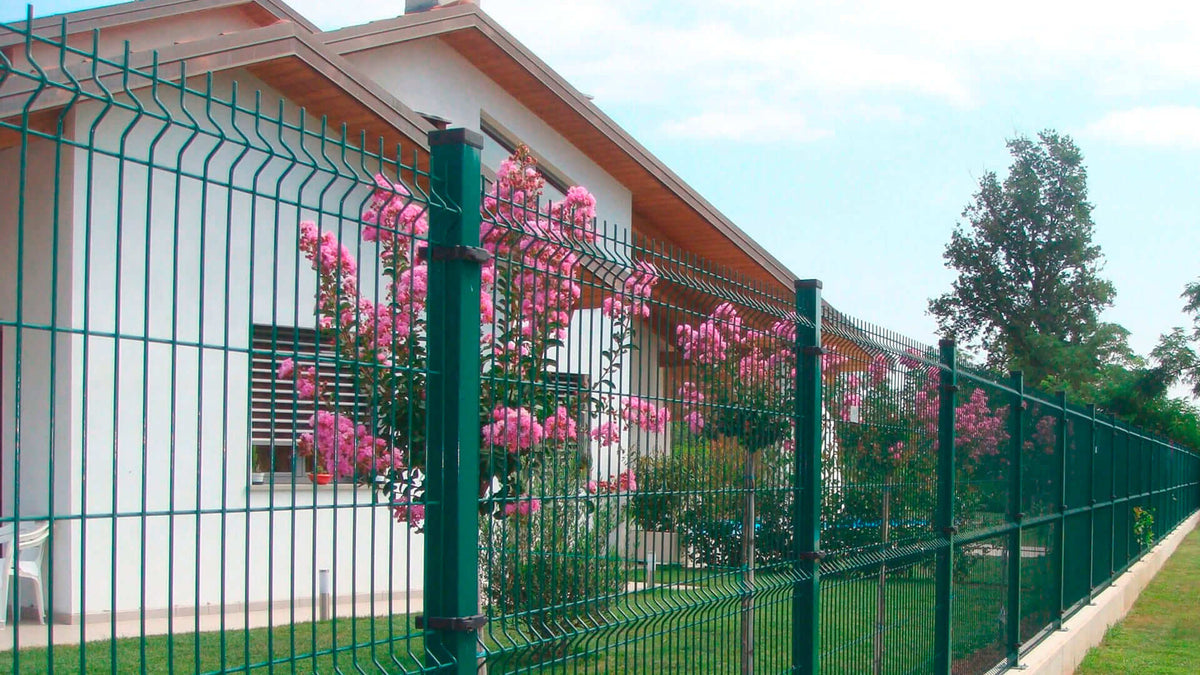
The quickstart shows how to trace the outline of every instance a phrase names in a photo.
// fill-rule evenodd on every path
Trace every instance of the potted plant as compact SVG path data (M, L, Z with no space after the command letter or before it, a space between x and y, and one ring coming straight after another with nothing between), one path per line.
M317 485L329 485L333 480L333 473L325 460L326 458L317 453L310 456L313 466L312 470L307 473L307 476L311 482Z
M268 454L264 452L258 452L256 447L251 476L251 485L264 485L267 481L268 474L270 470L269 460L270 458Z

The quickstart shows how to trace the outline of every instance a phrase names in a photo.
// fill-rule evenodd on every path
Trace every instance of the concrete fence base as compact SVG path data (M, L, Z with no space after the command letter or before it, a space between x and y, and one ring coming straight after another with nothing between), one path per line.
M1099 645L1109 628L1126 616L1144 588L1154 577L1183 540L1200 522L1200 511L1184 521L1169 535L1145 556L1114 581L1113 585L1098 595L1092 604L1084 607L1064 623L1063 629L1054 632L1036 647L1020 659L1019 670L1011 669L1007 672L1019 672L1023 675L1068 675L1074 672L1091 648Z

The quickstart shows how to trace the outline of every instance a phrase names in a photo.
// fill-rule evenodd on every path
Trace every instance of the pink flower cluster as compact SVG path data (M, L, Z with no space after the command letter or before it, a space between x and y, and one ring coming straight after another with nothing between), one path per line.
M296 370L294 359L288 358L279 363L277 374L278 380L292 380L298 397L302 400L317 400L323 393L323 387L318 381L317 369L313 366Z
M497 179L482 203L481 243L494 257L482 267L480 300L485 366L498 382L540 382L546 359L566 336L572 314L580 302L581 243L595 242L596 199L586 189L572 186L563 201L543 209L539 201L545 183L529 150L521 148L500 166ZM354 381L368 399L392 400L421 396L423 392L399 390L396 378L376 366L401 362L421 368L424 360L423 330L428 293L428 266L416 252L429 232L427 208L404 185L377 174L371 202L361 215L363 241L376 243L386 298L370 301L360 289L358 261L335 235L308 221L300 224L299 247L318 274L317 320L322 340L334 346L341 361L356 368ZM402 458L389 445L406 443L402 430L390 441L374 437L371 430L344 413L321 411L312 419L313 432L300 438L301 446L340 476L361 478L369 471L400 467ZM561 405L543 419L512 401L523 400L521 394L484 386L481 408L491 411L491 422L482 427L481 439L490 446L512 454L533 452L543 442L564 442L578 439L576 414ZM278 378L293 381L298 396L333 410L315 366L302 368L289 359L280 363ZM645 304L658 277L652 265L640 264L625 286L634 300L623 309L629 315L648 316ZM418 483L410 483L392 493L395 518L417 524L425 517ZM634 413L639 421L663 427L665 414L646 409ZM536 511L541 503L529 499L510 505L518 514ZM620 436L620 430L601 427L605 440ZM490 476L480 494L490 489Z
M795 343L797 338L797 326L795 321L787 320L779 320L772 325L769 332L774 336L776 340L786 343Z
M607 480L597 481L589 481L587 485L588 492L594 494L635 492L638 489L636 475L633 470L626 470L614 476L610 475Z
M425 238L428 234L428 222L426 209L419 203L412 200L410 191L402 183L394 183L381 174L377 174L374 179L376 186L369 209L362 214L361 219L367 226L363 228L362 235L365 241L377 241L384 245L385 258L394 255L398 244L403 246L403 253L410 255L413 247L409 245L413 238Z
M590 433L591 438L598 441L601 446L609 447L618 445L621 439L622 429L621 424L614 421L608 420L602 422L592 429Z
M329 230L321 231L317 224L311 221L302 221L300 225L299 247L314 264L323 278L338 280L344 283L352 281L357 271L357 262L346 247L342 245L333 232ZM343 291L352 292L355 287L351 286Z
M570 224L573 228L570 233L571 237L590 243L595 241L594 221L596 214L596 199L585 188L578 186L572 186L568 190L564 200L552 206L550 211L552 219Z
M877 354L871 361L868 367L868 376L872 384L877 386L884 383L888 377L891 365L887 357L883 354Z
M622 418L634 425L644 430L657 433L664 433L671 418L670 409L655 405L652 401L638 397L630 397L624 403L622 410Z
M1045 454L1052 455L1056 452L1057 439L1058 433L1058 419L1053 416L1047 415L1038 419L1032 439L1025 442L1024 447L1028 449L1040 448Z
M650 317L650 308L647 302L652 296L653 290L659 279L659 274L657 268L647 261L636 261L634 269L626 280L624 286L626 296L609 296L603 300L601 309L604 315L617 319L625 319L629 317L634 317L646 319Z
M709 317L697 327L684 324L677 327L676 331L677 343L682 351L684 360L702 364L715 364L725 360L730 349L745 339L742 319L733 304L726 302L718 306Z
M301 434L297 446L301 455L315 457L317 470L331 473L340 478L354 478L385 473L403 465L403 458L400 452L390 449L386 440L374 437L365 425L357 424L348 416L321 410L308 419L313 432Z
M694 382L686 381L679 387L678 396L684 403L691 404L701 403L705 400L705 396L699 387Z
M721 304L703 321L696 326L680 325L676 330L677 344L685 361L694 368L693 375L679 387L678 395L683 404L683 420L693 434L701 434L708 422L700 404L719 391L732 392L733 400L756 400L771 407L782 404L794 386L795 368L794 350L797 334L796 321L777 320L766 331L748 326L733 304L726 302Z
M710 320L702 323L697 328L684 324L677 327L676 332L678 345L682 352L684 360L691 361L701 364L716 364L725 360L728 348L728 342L725 332Z
M994 410L989 405L987 394L983 389L975 388L967 399L956 407L955 420L956 447L967 450L973 460L982 456L997 454L1009 437L1006 427L1007 406ZM931 447L936 450L940 401L938 388L940 381L940 368L935 365L930 366L904 356L911 362L910 369L923 377L923 386L913 395L913 413L927 436L934 439Z
M531 412L525 408L505 407L497 407L492 414L493 422L481 428L483 442L489 445L505 448L509 453L516 454L529 451L543 440L545 433L543 427Z
M420 528L425 518L425 505L418 503L403 503L394 505L393 504L392 511L394 519L399 522L406 522L415 528Z
M504 506L504 513L508 516L527 516L540 510L542 505L538 498L523 496L516 500L507 502Z
M994 411L989 408L987 396L983 389L974 389L967 401L956 407L956 442L959 447L967 449L972 459L977 459L982 456L998 454L1010 436L1005 428L1007 413L1007 407Z
M553 414L544 420L542 424L545 439L563 442L577 440L577 423L565 406L559 406Z

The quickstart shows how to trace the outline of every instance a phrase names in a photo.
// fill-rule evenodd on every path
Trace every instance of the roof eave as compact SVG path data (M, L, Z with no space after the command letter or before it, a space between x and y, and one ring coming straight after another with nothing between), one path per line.
M31 34L44 38L61 38L63 30L63 22L66 21L66 34L71 35L158 19L174 17L184 13L253 5L283 21L290 21L309 34L319 33L320 29L287 5L277 0L140 0L136 2L124 2L97 8L33 18ZM20 21L9 24L17 32L0 35L0 49L19 44L25 41L21 34L26 31L27 21Z
M434 128L419 115L333 54L306 32L287 22L258 29L238 32L157 50L130 53L128 68L145 72L153 64L157 53L159 80L177 81L185 71L190 74L239 68L249 68L286 58L298 58L352 99L409 141L412 147L427 151L427 134ZM40 92L33 105L27 104L34 85L30 79L30 86L9 86L0 96L0 120L26 111L31 114L59 108L69 102L75 94L73 87L51 87ZM70 76L57 69L46 73L49 79L68 83L74 80L83 88L99 91L91 77L91 64L80 64L69 69ZM111 68L101 79L119 80L122 72ZM142 86L149 86L150 80L146 79Z

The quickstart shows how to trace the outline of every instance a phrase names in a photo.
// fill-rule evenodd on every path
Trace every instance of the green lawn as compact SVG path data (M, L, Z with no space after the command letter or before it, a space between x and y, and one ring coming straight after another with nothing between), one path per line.
M1091 651L1077 671L1079 675L1139 673L1169 675L1193 675L1200 671L1200 529L1189 534L1152 582L1143 592L1127 617L1109 631L1101 645Z
M658 588L625 594L609 605L599 623L578 628L571 637L539 642L522 623L492 623L482 631L491 656L491 672L537 671L566 673L645 672L651 673L735 672L739 669L741 608L737 575L662 568ZM169 645L165 635L147 638L144 647L138 638L88 644L83 665L78 646L56 646L50 659L45 649L22 649L19 673L47 673L51 659L55 673L120 673L270 672L285 673L401 673L418 671L424 643L408 617L383 617L226 632L223 650L219 633L176 635ZM876 575L825 578L822 594L822 635L823 673L861 673L873 660L878 585ZM886 672L924 672L931 657L934 608L933 582L928 569L915 567L891 574L885 587L884 654ZM755 616L756 672L785 672L790 663L792 579L785 575L759 574ZM985 584L965 584L957 587L955 657L966 657L984 650L999 637L993 608L1000 605L1004 589ZM17 672L11 653L0 653L0 672Z
M351 664L356 663L376 673L403 673L414 669L424 649L420 634L405 616L385 617L345 620L279 626L273 629L233 630L226 632L223 647L220 632L178 633L168 642L167 636L148 636L143 650L140 638L90 642L83 651L76 645L55 646L53 650L53 673L200 673L245 672L308 673L357 672ZM19 670L12 652L0 653L0 672L50 673L47 649L43 648L25 648L20 651ZM414 638L391 641L388 637L414 634ZM61 627L55 632L66 633L72 627Z

